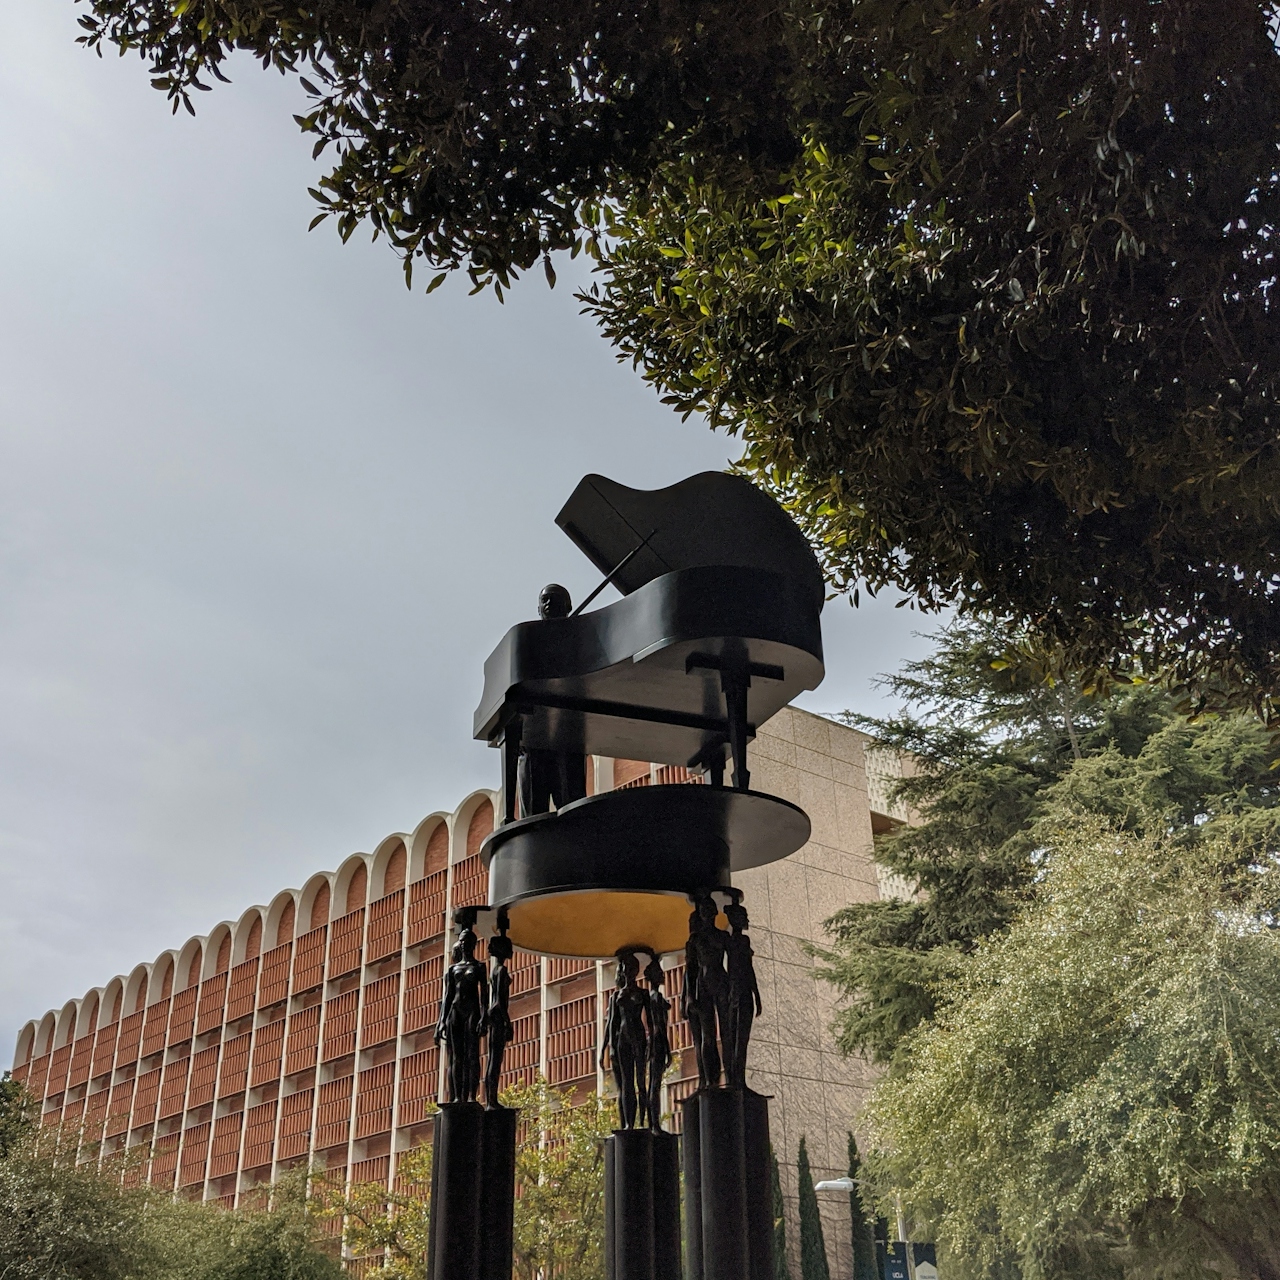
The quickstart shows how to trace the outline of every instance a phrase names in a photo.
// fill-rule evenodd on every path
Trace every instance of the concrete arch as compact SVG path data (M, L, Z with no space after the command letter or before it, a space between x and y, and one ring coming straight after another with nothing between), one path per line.
M125 984L122 1017L127 1017L145 1006L147 1000L150 974L150 965L140 963L131 973Z
M369 873L370 855L358 853L352 855L342 863L335 875L332 905L332 915L336 918L367 904L369 898L370 878ZM363 879L363 892L359 890Z
M457 808L452 826L451 863L457 863L467 856L467 846L473 820L484 807L488 803L496 825L499 802L499 793L485 789L472 793Z
M15 1069L30 1063L35 1055L35 1048L39 1025L35 1020L31 1020L23 1026L18 1035L13 1065Z
M371 902L399 888L403 888L408 881L408 835L397 833L388 836L377 846L372 856L369 883L369 898ZM389 884L389 871L393 880L398 879L399 883Z
M69 1043L74 1037L80 1009L80 1000L68 1000L57 1017L57 1029L53 1048L60 1048Z
M202 968L202 978L207 979L231 968L231 959L232 922L224 920L212 930L208 937L204 952Z
M269 950L288 941L292 941L299 931L298 926L299 912L298 907L299 891L288 889L277 894L266 911L264 917L264 950Z
M146 1004L151 1005L171 996L177 987L179 978L176 966L177 953L170 950L159 955L151 966L151 977Z
M123 1002L124 980L122 976L116 976L109 981L103 991L102 1008L100 1015L100 1025L105 1026L118 1021L123 1015Z
M42 1056L51 1052L54 1046L56 1031L57 1016L56 1011L51 1010L45 1014L41 1021L37 1038L37 1056Z
M320 872L309 879L301 892L299 904L297 930L298 934L304 933L323 924L327 924L334 914L333 873Z
M427 874L426 863L427 849L437 831L443 829L447 841L450 837L450 827L452 815L442 812L436 812L423 819L417 826L408 841L409 853L408 880L412 882L422 879Z
M90 1034L96 1030L98 1024L101 1020L101 1007L102 988L94 988L87 992L81 999L74 1039L78 1039Z
M177 954L175 977L175 990L181 991L199 983L204 953L204 937L197 936L188 940Z
M260 954L265 949L263 945L264 933L264 908L260 906L252 906L243 913L233 930L233 947L231 961L233 966Z

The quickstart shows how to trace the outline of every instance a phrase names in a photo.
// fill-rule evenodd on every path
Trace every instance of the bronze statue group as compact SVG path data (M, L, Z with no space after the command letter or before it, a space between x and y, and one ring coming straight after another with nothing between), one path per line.
M496 963L488 976L484 964L474 956L478 940L473 928L475 909L466 909L459 913L460 933L452 952L451 963L444 976L440 1009L434 1038L438 1045L443 1041L447 1049L449 1102L475 1102L480 1086L481 1038L487 1039L487 1059L484 1075L486 1108L497 1109L504 1052L513 1035L509 1009L511 979L507 964L514 950L501 919L498 933L488 941L488 954Z
M712 894L697 895L686 950L686 976L680 1011L689 1024L697 1058L700 1089L719 1087L723 1070L728 1088L745 1089L747 1050L753 1021L762 1009L748 930L749 921L740 890L728 888L721 891L730 900L723 910L730 929L719 928L720 908ZM601 1065L611 1064L618 1097L621 1128L647 1127L661 1130L661 1084L672 1059L668 1029L670 1004L664 992L665 973L659 955L635 947L619 951L615 990L611 993L603 1031ZM640 953L651 956L645 970L647 990L638 983Z

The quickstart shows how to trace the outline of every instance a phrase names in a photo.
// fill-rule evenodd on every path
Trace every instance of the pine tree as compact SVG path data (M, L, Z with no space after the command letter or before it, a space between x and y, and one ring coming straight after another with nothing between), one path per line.
M1280 831L1280 774L1270 768L1273 749L1264 726L1252 715L1203 716L1191 722L1170 694L1152 683L1105 684L1084 679L1064 666L1059 655L988 621L964 618L938 633L935 653L883 681L906 705L897 717L874 719L848 714L843 717L886 748L912 756L917 770L897 787L897 797L921 815L921 821L876 838L876 860L920 891L910 900L890 899L847 906L825 923L833 945L815 950L820 976L836 985L844 997L834 1027L841 1050L888 1063L904 1035L933 1016L938 985L959 969L981 941L1003 932L1035 895L1040 876L1039 851L1065 811L1095 814L1129 831L1171 831L1189 845L1226 831L1233 832L1245 861Z
M859 1182L861 1164L855 1136L848 1132L848 1176L855 1182L850 1197L853 1267L853 1280L877 1280L875 1246L873 1227L864 1209Z
M783 1200L780 1177L779 1165L776 1154L770 1144L771 1184L773 1219L773 1240L774 1280L791 1280L786 1255L785 1205Z
M818 1204L807 1151L806 1140L801 1136L798 1159L800 1252L801 1250L801 1280L830 1280L830 1276Z

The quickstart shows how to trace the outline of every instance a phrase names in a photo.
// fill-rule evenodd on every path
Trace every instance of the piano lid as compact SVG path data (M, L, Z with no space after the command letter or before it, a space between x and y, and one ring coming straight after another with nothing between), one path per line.
M608 574L641 546L612 581L624 596L666 573L681 569L712 566L739 566L770 570L801 588L819 612L825 600L824 580L816 556L795 523L773 499L741 477L719 472L702 472L663 489L648 491L633 489L594 473L584 477L556 517L556 522L602 573Z

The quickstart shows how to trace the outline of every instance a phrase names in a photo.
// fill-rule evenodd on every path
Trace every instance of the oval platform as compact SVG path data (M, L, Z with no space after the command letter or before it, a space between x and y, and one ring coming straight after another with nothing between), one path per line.
M490 905L507 909L510 939L518 948L553 955L608 959L625 946L665 953L682 949L688 934L689 894L729 886L731 872L771 863L799 849L810 836L809 817L797 806L765 793L683 784L622 789L572 803L558 812L531 816L499 827L485 841L480 852L489 869Z

